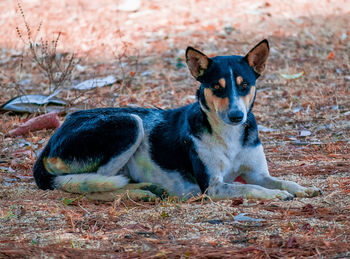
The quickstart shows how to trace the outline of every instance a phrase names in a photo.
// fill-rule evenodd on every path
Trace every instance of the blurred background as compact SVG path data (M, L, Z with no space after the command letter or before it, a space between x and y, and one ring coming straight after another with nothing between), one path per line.
M350 2L345 0L328 0L314 1L300 0L292 1L282 0L257 1L203 0L153 1L131 0L105 0L101 1L67 0L58 1L24 0L20 1L2 0L0 4L1 15L0 20L0 59L2 88L7 94L0 97L1 103L17 95L19 90L23 93L51 93L47 75L33 59L30 49L30 43L37 47L39 57L46 43L49 50L54 45L54 54L49 51L48 55L59 54L56 58L67 58L61 63L68 64L70 55L74 53L77 62L70 73L61 84L69 91L69 87L93 76L107 76L112 74L122 83L130 90L151 89L162 90L171 90L154 96L150 92L142 93L148 95L147 101L137 95L112 99L110 103L103 103L99 105L124 105L137 102L145 106L172 107L192 101L187 90L193 91L193 81L189 76L184 60L184 52L187 46L193 46L204 51L207 55L244 55L251 47L264 38L269 39L271 47L270 65L268 79L284 79L279 76L274 76L274 72L292 76L301 72L308 74L308 80L327 78L334 84L344 76L349 76L349 27ZM321 74L314 73L315 67ZM162 89L156 87L163 84Z

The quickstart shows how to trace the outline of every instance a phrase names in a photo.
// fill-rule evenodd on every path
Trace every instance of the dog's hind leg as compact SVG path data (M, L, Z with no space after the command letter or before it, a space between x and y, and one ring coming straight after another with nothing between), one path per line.
M137 122L135 127L129 130L137 136L135 142L120 154L114 157L106 164L100 167L95 174L82 174L58 176L55 180L56 185L59 185L62 190L75 193L85 193L90 200L98 200L109 201L121 196L136 200L152 201L159 197L159 198L163 198L167 196L167 191L158 185L151 183L142 183L128 184L128 179L122 175L121 169L124 167L131 157L134 154L144 138L144 132L142 120L139 116L131 114L129 115ZM65 168L61 164L60 168Z
M134 117L137 123L137 127L135 128L137 137L134 143L126 150L117 156L113 158L106 164L102 166L98 169L97 174L108 176L114 175L122 169L132 156L140 145L144 137L144 132L142 120L139 116L132 114L130 116Z
M158 198L164 199L164 198L168 197L168 193L166 189L156 184L150 183L146 183L136 183L128 184L121 188L117 190L111 191L98 192L88 193L86 197L89 199L94 200L110 201L114 200L118 198L127 199L147 201L153 201Z
M108 162L101 166L93 166L96 168L96 172L91 172L91 159L81 159L77 161L66 162L59 157L51 157L43 159L45 166L50 173L57 176L53 180L55 188L74 193L83 193L106 192L115 191L125 186L128 182L128 178L122 175L122 169L137 149L142 141L144 136L143 124L141 119L139 116L131 114L124 114L120 115L112 121L114 123L115 133L112 132L108 134L118 134L118 130L128 131L118 135L126 134L130 136L130 142L133 138L133 141L128 143L126 141L124 145L128 145L126 149L122 149L122 151L117 152L110 158ZM122 124L123 123L129 123L129 128L125 129L121 128L118 123ZM106 142L106 148L110 148L108 146L114 144ZM91 136L90 132L84 132L84 135ZM101 123L101 131L102 133L104 124ZM92 135L91 137L91 141L96 141ZM91 149L90 154L97 151ZM70 145L74 145L76 143L70 143ZM94 156L98 157L99 153Z
M168 193L166 189L156 184L148 183L131 183L133 184L128 184L122 188L116 191L106 192L92 193L87 195L87 198L93 200L111 201L118 198L125 199L130 199L140 201L138 200L145 201L153 201L159 198L163 199L168 197Z
M137 115L125 113L93 113L93 111L83 111L71 115L62 126L58 132L52 137L43 153L38 160L34 169L34 175L39 187L43 189L61 189L68 192L86 194L91 198L95 195L97 199L107 200L102 197L114 197L118 194L128 191L132 197L152 197L158 195L157 190L160 188L154 188L154 184L147 183L137 184L130 189L128 174L123 168L140 145L144 137L143 123L140 117ZM47 187L44 185L48 181Z
M117 190L127 185L129 179L121 175L111 176L106 176L95 174L87 173L89 174L72 174L57 176L54 181L55 188L63 190L67 192L84 194L96 192L108 192Z
M129 184L120 189L116 191L105 192L91 193L86 196L89 199L94 200L111 201L120 198L125 200L129 199L137 201L153 201L159 198L163 199L169 196L166 190L158 185L150 183L135 183L133 184Z
M73 193L86 194L87 198L93 200L111 201L119 197L129 198L135 200L151 201L157 198L164 198L168 196L168 194L166 190L160 186L152 183L139 183L127 184L129 180L124 175L107 176L96 174L76 174L74 175L59 176L55 178L55 184L62 190Z

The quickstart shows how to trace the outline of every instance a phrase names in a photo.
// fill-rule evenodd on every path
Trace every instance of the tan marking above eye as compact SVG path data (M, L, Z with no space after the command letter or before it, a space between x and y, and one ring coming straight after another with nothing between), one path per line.
M224 78L221 78L219 81L219 83L221 87L225 88L226 84L226 82Z
M214 87L215 89L219 89L221 87L219 85L215 85Z
M239 75L236 79L237 86L238 85L239 85L243 82L243 78L240 76Z

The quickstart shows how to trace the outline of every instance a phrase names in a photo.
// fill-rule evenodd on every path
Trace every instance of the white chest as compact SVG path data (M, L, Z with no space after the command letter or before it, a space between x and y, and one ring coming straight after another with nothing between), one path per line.
M211 134L206 134L202 135L201 139L194 139L195 143L197 152L199 157L207 168L210 175L212 179L222 180L229 174L235 174L238 170L241 164L239 160L237 155L242 149L241 139L242 137L242 126L223 126L219 132L214 132Z

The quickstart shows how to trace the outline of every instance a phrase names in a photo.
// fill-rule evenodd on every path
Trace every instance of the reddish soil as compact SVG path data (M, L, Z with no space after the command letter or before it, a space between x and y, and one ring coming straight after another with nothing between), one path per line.
M260 133L272 175L295 181L306 186L315 185L323 190L323 196L312 198L298 198L287 202L272 201L228 200L216 202L202 199L180 202L172 199L154 202L137 202L130 200L118 200L114 202L93 202L83 197L58 191L42 191L37 189L32 176L32 167L38 153L52 134L53 130L41 130L22 137L7 137L8 132L36 115L1 113L0 121L0 258L68 258L72 257L163 258L344 258L350 256L350 168L349 164L350 114L350 2L345 0L295 1L215 1L211 0L143 1L136 12L118 12L118 0L90 1L71 0L54 1L22 0L21 5L33 39L51 42L61 32L56 55L68 56L74 52L78 60L69 80L65 81L58 96L68 101L69 110L91 107L138 105L148 107L172 108L192 102L198 85L190 76L184 61L184 50L189 44L211 55L244 54L264 37L269 39L271 51L267 70L258 82L258 92L254 109L259 125L264 126ZM49 93L48 78L29 53L28 32L16 1L0 1L0 105L20 94ZM70 87L85 79L113 75L119 80L111 86L80 92ZM242 213L262 221L234 221L234 217ZM295 79L286 79L284 75L293 75L301 72L305 74ZM61 113L59 119L64 120L65 114ZM19 29L22 39L18 35L15 27ZM68 205L64 203L69 199L73 202Z

